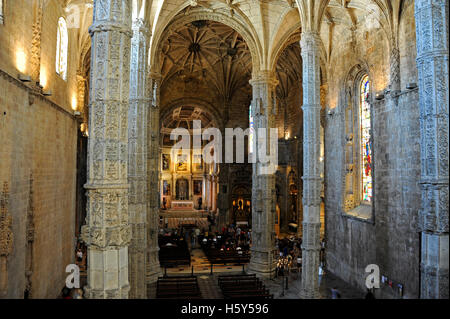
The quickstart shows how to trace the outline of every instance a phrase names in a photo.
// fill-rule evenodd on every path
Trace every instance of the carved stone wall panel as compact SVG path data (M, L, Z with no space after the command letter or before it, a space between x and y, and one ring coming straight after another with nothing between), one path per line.
M88 298L128 298L129 289L128 272L128 247L131 241L132 231L129 224L128 199L128 124L130 56L131 23L130 0L118 0L114 1L98 0L94 2L94 21L89 30L92 38L92 64L90 96L90 137L88 145L88 178L86 186L87 192L87 223L82 229L82 237L88 247L88 282L85 289Z
M302 273L302 279L300 297L306 299L319 298L318 279L320 240L320 199L321 188L320 165L320 112L321 108L320 101L320 49L321 40L318 33L312 32L302 32L301 44L303 63L303 114L304 118L303 155L303 235L302 254L303 262L305 266Z
M275 229L276 199L275 174L263 174L267 164L263 164L258 156L254 155L257 161L253 163L252 184L252 229L253 243L251 249L251 258L249 266L249 271L265 276L270 276L275 269ZM252 114L254 114L254 128L257 133L260 127L268 130L276 127L275 116L274 111L276 107L273 97L275 96L277 81L273 75L269 72L260 72L254 76L250 82L253 88ZM255 154L257 153L261 143L265 142L258 138L256 140Z
M129 197L129 211L132 234L132 239L129 250L129 265L131 270L129 274L130 284L130 298L145 299L147 295L146 280L146 267L147 235L147 199L146 195L147 189L147 150L148 146L147 137L147 133L148 125L147 121L150 103L150 98L147 91L144 89L147 82L146 75L147 67L148 41L149 29L142 20L138 19L133 22L133 37L131 41L131 57L130 88L130 105L128 113L128 179L130 186Z
M417 62L419 82L421 137L421 179L422 201L419 217L419 227L422 232L421 271L422 284L421 293L421 298L448 298L448 263L441 263L443 259L448 259L448 164L449 160L448 141L448 103L449 86L448 77L448 1L415 0L415 8L417 43ZM447 245L441 245L445 241Z
M146 273L147 283L155 282L161 273L158 254L159 250L158 242L159 220L159 157L159 143L160 93L161 74L150 72L148 74L148 84L145 88L151 98L151 101L148 116L148 127L147 134L148 144L147 165L148 169L147 174L148 178L147 202L148 208L147 223L148 227L147 232L148 239L147 254L147 269Z

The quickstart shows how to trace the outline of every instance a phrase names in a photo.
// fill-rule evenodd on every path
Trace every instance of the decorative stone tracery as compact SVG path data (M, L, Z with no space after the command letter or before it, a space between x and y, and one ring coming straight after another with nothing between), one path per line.
M88 147L88 176L86 185L87 193L87 211L86 224L82 229L82 237L88 247L88 280L85 291L88 298L128 298L129 289L128 268L128 248L131 238L131 228L129 224L128 198L128 125L130 62L131 16L131 0L96 0L94 4L94 21L89 31L92 38L92 72L89 117L90 137Z
M311 31L302 33L301 45L303 62L303 119L304 127L303 150L303 215L303 234L302 249L303 267L300 297L304 299L311 299L319 297L318 273L319 265L320 243L320 208L321 198L320 155L320 112L321 108L320 99L320 49L321 40L318 33Z
M146 89L147 77L147 65L149 30L144 21L140 19L136 19L133 23L133 36L131 44L130 102L128 129L129 134L128 139L128 179L130 184L129 197L129 206L130 224L132 228L132 238L129 253L130 298L135 298L142 299L146 298L146 263L147 241L147 147L148 111L151 101L148 90Z
M13 249L13 238L14 238L12 230L12 216L8 213L9 197L9 190L8 183L4 182L3 186L3 190L1 194L0 201L0 296L7 293L8 285L8 256L12 253Z
M30 178L29 205L27 213L26 234L26 263L25 276L26 282L25 293L27 298L32 298L33 294L32 284L33 264L33 249L35 237L34 209L34 202L33 195L34 197L33 181L33 177L31 173Z
M256 141L253 156L256 156L256 160L253 164L252 187L252 237L251 258L248 271L268 277L272 275L275 269L276 259L275 237L276 235L274 226L276 210L276 199L275 174L266 174L264 171L268 164L264 164L257 153L260 147L260 142L259 138L255 138ZM267 138L270 136L270 129L276 127L275 119L276 111L276 104L275 93L277 81L274 75L267 71L256 74L250 82L253 88L252 114L254 115L254 129L256 133L260 129L265 129ZM266 148L267 153L270 151Z
M158 242L159 220L159 175L159 138L160 100L160 90L161 74L149 71L147 88L148 92L148 96L151 96L151 103L148 115L148 138L147 136L148 148L147 164L148 170L148 180L147 203L148 207L147 224L147 268L146 272L147 280L147 284L156 281L161 272L158 255L159 249Z
M420 113L421 133L421 176L422 204L419 215L419 222L422 235L421 268L421 298L449 298L448 246L449 242L448 232L449 228L448 222L449 162L449 126L448 109L449 105L448 42L448 1L442 0L415 0L415 7L417 43L417 61L419 80Z

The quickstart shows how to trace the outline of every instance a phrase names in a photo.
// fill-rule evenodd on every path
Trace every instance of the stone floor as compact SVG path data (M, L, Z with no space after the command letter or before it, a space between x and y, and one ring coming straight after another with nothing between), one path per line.
M243 266L231 265L215 265L213 268L213 273L211 276L211 267L206 257L201 249L195 249L191 252L192 260L191 266L183 266L172 268L166 270L167 275L191 275L193 266L194 274L198 276L198 281L201 292L204 299L219 299L223 298L220 289L217 284L218 280L218 276L224 273L231 274L241 274L243 270ZM266 288L273 294L275 299L299 299L299 295L301 278L297 273L290 273L288 283L288 290L281 286L286 277L282 277L267 279L263 279ZM342 299L362 299L364 296L364 292L358 290L333 275L329 273L325 273L322 278L320 288L321 299L331 299L331 294L330 289L335 286L339 291ZM156 283L148 285L148 298L156 298Z
M293 274L291 273L288 277L288 289L286 289L285 282L285 277L281 277L269 279L262 279L265 285L274 296L275 299L299 299L301 279L301 275ZM331 299L331 288L335 287L339 290L342 299L363 299L364 295L364 292L358 290L330 273L328 273L322 276L319 292L320 290L321 299Z

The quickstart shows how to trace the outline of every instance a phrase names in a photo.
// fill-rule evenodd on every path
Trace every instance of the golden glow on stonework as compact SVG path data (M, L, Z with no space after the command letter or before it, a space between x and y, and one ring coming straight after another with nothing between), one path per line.
M77 100L76 95L73 95L71 103L72 109L75 111L77 111Z
M27 60L25 52L24 53L23 49L18 49L16 52L16 66L19 72L23 74L26 72L26 60Z

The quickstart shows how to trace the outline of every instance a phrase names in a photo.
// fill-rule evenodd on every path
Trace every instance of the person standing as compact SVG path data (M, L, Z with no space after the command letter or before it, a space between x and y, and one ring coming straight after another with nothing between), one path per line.
M322 277L324 273L324 271L322 265L322 263L319 267L319 272L318 270L319 276L319 286L321 285Z
M82 262L83 258L83 253L81 249L82 248L78 248L76 255L77 257L77 262L80 263Z
M365 299L376 299L373 293L370 289L367 289L367 294L365 295Z
M331 299L340 299L341 297L340 291L336 288L338 287L333 287L331 290Z

